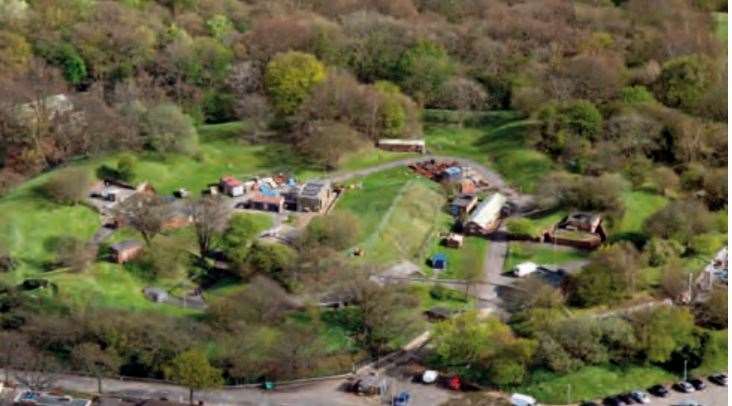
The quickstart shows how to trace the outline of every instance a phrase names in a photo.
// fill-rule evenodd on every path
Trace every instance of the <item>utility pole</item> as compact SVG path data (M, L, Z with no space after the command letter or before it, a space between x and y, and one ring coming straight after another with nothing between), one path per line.
M686 358L684 361L684 376L683 380L686 381L687 381L687 364L688 362Z
M688 278L688 301L690 305L692 301L692 273L689 273Z

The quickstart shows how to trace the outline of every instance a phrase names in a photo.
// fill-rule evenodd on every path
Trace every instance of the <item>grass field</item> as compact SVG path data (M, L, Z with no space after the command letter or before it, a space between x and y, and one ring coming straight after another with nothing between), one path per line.
M525 192L533 191L538 180L555 166L548 157L526 145L526 134L534 122L527 120L522 120L515 112L496 112L490 114L489 119L479 127L470 127L461 128L457 126L443 125L428 125L425 130L428 148L432 153L466 157L486 165L501 173L508 182Z
M716 33L718 37L726 43L728 39L728 13L724 12L717 12L713 13L716 24L715 29L716 27Z
M480 272L482 270L486 252L489 242L484 238L472 236L465 236L464 243L462 248L450 248L443 245L438 233L448 232L451 228L455 221L452 215L441 211L438 215L436 223L437 227L430 240L426 252L426 256L422 259L421 264L426 273L429 274L433 271L428 265L427 261L433 255L437 253L442 253L446 255L448 265L446 270L440 272L436 277L446 279L463 279L473 270Z
M562 375L542 370L533 372L528 383L516 388L515 391L533 396L540 402L552 404L564 404L573 403L584 400L599 399L605 396L633 390L646 388L655 384L673 381L677 377L664 369L652 366L646 367L635 366L624 368L612 365L602 366L583 367L577 371Z
M445 198L437 191L437 185L420 180L414 180L405 185L391 207L384 216L380 218L374 231L364 240L359 245L365 253L362 259L371 263L387 265L403 259L417 261L424 256L431 237L437 230L436 220L441 209L445 202Z
M611 232L611 238L613 234L634 233L638 233L642 231L644 221L654 213L662 208L668 203L668 199L663 196L645 191L626 191L622 196L625 207L625 212L622 219L617 226Z
M572 261L586 259L590 254L590 252L562 246L555 247L550 244L542 244L518 242L514 241L509 243L509 249L506 260L504 264L504 271L509 271L520 263L530 261L540 265L560 265Z

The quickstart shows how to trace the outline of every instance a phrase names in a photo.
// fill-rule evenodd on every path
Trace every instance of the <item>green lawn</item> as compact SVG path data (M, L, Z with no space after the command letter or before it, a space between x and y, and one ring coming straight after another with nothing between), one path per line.
M437 232L437 223L438 215L445 202L445 197L437 191L438 185L425 180L417 179L406 184L394 202L392 208L382 217L377 222L377 226L369 236L358 245L364 250L364 256L359 258L370 263L386 265L402 260L419 261L425 254L433 234Z
M644 221L654 213L662 208L668 203L668 199L663 196L645 191L628 191L623 193L622 197L625 207L624 215L617 227L613 230L612 234L633 233L637 233L642 231Z
M359 240L363 240L372 235L383 217L387 214L395 199L399 196L407 182L421 178L406 168L398 168L379 172L362 178L353 179L348 183L355 187L347 189L342 197L337 201L335 211L349 211L359 218L361 226Z
M584 367L577 371L562 375L542 370L533 372L530 377L528 383L513 389L518 392L528 394L536 398L539 402L553 404L565 404L578 402L584 400L599 399L605 396L638 389L643 389L658 383L664 383L672 381L677 377L664 369L652 366L646 367L635 366L624 368L612 365L598 366Z
M432 153L459 156L469 158L493 168L503 175L507 181L521 190L527 192L533 191L538 180L554 167L550 158L527 145L526 136L533 122L529 120L522 120L515 112L495 112L489 114L484 124L479 127L468 127L462 128L452 125L428 125L425 130L428 148Z
M509 271L520 263L530 261L540 265L545 264L559 265L571 261L585 259L589 256L589 252L568 247L560 246L554 246L550 244L542 244L519 242L515 241L509 243L509 249L506 260L504 264L504 271Z
M445 279L464 279L471 271L482 272L485 255L489 242L484 238L472 236L465 236L464 243L462 248L450 248L443 245L439 234L447 232L450 230L455 221L452 215L444 212L440 212L437 217L437 227L430 240L426 252L426 257L422 259L421 264L425 273L431 274L432 270L428 265L428 259L433 255L437 253L444 253L447 257L448 264L447 269L438 273L437 277Z

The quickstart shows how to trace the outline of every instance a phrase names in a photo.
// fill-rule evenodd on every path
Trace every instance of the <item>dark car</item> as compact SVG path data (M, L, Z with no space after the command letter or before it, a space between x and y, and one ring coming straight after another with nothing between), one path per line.
M599 406L596 402L592 401L584 401L580 403L580 406Z
M631 405L636 403L634 398L632 397L630 393L625 393L627 394L621 394L617 396L618 399L627 405Z
M620 400L613 396L610 396L603 399L602 404L605 406L620 406L623 404Z
M695 391L695 390L694 386L687 381L680 381L673 385L673 389L674 389L679 392L684 393L691 393Z
M669 393L668 389L661 385L654 385L648 389L648 392L655 396L660 397L667 397Z
M696 391L703 390L706 386L705 384L701 379L697 378L693 378L688 380L688 381L694 388Z
M727 375L722 373L712 375L708 377L709 381L721 386L727 386L728 378L727 380Z

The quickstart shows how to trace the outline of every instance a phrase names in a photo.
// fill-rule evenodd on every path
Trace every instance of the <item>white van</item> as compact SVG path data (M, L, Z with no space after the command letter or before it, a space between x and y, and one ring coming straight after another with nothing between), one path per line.
M536 406L537 404L536 400L530 396L518 393L512 394L510 399L512 406Z

